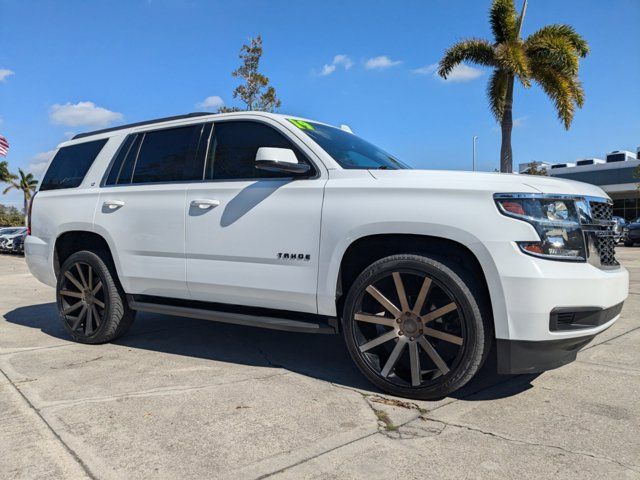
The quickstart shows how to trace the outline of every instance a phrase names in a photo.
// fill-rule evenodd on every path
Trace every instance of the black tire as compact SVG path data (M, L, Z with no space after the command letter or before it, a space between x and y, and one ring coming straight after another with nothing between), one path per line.
M65 329L75 341L88 344L97 344L109 342L125 334L130 328L135 318L135 311L129 308L125 295L117 280L113 266L110 261L91 251L80 251L69 256L62 266L58 276L56 295L59 314Z
M363 374L376 386L392 395L425 400L440 399L464 386L478 371L488 356L493 336L490 324L490 310L486 296L477 279L469 272L456 264L422 255L402 254L384 258L367 267L355 280L346 297L342 319L343 333L350 355ZM399 285L395 282L396 294L389 288L383 293L383 287L391 284L389 278L400 283L405 300L404 305L410 309L399 316L382 307L383 312L363 313L383 304L373 297L381 292L389 301L402 303ZM389 340L379 344L374 342L390 336ZM430 370L423 370L421 366L436 366ZM392 361L392 370L384 372ZM426 291L420 304L421 290ZM411 296L420 284L417 295ZM436 310L445 314L436 317ZM385 324L378 325L381 316ZM402 340L409 348L399 345ZM455 309L447 310L455 302ZM438 307L438 301L445 306ZM369 289L375 285L373 293Z
M632 242L625 241L624 244L625 247L633 247L634 245L634 243Z

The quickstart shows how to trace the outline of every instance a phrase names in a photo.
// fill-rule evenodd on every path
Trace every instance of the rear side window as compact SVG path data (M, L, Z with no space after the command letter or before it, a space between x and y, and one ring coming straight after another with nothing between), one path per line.
M54 157L43 179L39 191L72 188L79 187L89 169L104 146L107 142L107 139L100 140L92 141L61 148Z
M311 164L297 147L282 134L273 128L262 123L247 121L228 121L215 124L213 135L209 147L205 178L209 180L235 180L259 178L283 178L284 174L255 169L255 159L257 151L260 147L268 147L285 148L293 150L299 163Z
M134 168L132 183L142 183L175 182L202 179L203 166L196 166L196 150L203 124L184 127L145 132Z
M104 185L127 184L131 183L131 178L133 170L133 165L135 161L143 134L134 134L128 136L123 143L117 153L106 181Z

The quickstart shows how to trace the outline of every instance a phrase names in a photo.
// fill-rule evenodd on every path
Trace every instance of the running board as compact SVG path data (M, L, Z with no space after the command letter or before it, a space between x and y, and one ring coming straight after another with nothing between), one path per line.
M128 295L128 304L133 310L164 314L239 325L293 332L329 334L337 334L337 319L317 316L318 320L310 321L304 321L260 315L254 315L201 308L196 308L158 303L145 302L137 300L132 296Z

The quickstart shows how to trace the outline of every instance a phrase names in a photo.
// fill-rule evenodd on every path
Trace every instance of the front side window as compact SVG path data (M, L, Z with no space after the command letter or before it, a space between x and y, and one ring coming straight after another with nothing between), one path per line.
M133 171L132 183L143 183L176 182L202 179L202 166L198 167L196 163L196 154L197 145L203 125L199 124L184 127L164 129L144 133Z
M261 147L287 148L293 150L299 162L308 164L312 166L311 177L314 173L313 167L299 149L281 133L266 124L250 121L228 121L215 123L214 130L210 140L205 171L205 180L235 180L261 178L282 178L286 176L281 173L271 172L255 168L255 161L257 150Z
M101 139L60 148L53 159L44 177L40 186L40 191L49 190L72 188L78 187L82 182L87 172L106 143L108 139Z
M317 123L295 120L291 120L292 124L299 128L312 139L324 150L344 169L408 169L409 167L381 149L353 134L334 127Z

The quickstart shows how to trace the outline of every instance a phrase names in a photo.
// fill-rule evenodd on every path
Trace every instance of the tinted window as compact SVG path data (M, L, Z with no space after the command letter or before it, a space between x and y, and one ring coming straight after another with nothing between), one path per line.
M289 120L310 137L338 163L344 169L406 169L410 167L374 145L353 134L334 127L321 124L295 120Z
M107 178L105 182L106 185L112 185L116 184L121 170L122 166L124 160L130 152L132 143L136 136L137 135L129 135L125 140L120 147L112 164L111 169Z
M137 134L134 141L133 141L125 158L119 170L116 182L118 184L130 184L132 179L133 170L138 153L140 148L140 144L143 138L144 134Z
M218 180L223 179L281 178L287 177L281 173L264 171L255 168L255 159L257 151L260 147L271 147L292 149L300 163L310 164L303 154L283 135L271 127L261 123L248 121L216 122L209 147L205 178Z
M103 139L94 141L83 143L61 148L57 153L51 163L45 175L40 187L40 191L78 187L80 185L86 174L99 153L106 143L108 139Z
M135 165L133 177L133 183L173 182L202 179L203 166L197 167L195 151L203 124L148 132L143 135L142 144Z

